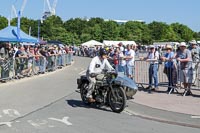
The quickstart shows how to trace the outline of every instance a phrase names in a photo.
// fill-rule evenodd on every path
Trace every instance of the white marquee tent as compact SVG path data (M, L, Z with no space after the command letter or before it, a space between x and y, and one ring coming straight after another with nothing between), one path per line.
M121 43L125 46L129 44L132 45L136 45L135 41L113 41L105 40L104 39L103 44L105 44L105 46L113 46L118 47L118 44Z
M81 44L81 46L93 47L98 46L104 46L104 44L100 42L93 40L91 40L87 42Z

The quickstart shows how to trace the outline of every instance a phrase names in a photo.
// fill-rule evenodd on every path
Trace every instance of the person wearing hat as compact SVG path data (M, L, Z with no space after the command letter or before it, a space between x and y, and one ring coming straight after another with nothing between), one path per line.
M168 43L165 47L166 53L162 58L161 56L162 61L163 61L165 62L164 67L164 72L167 76L168 80L168 88L167 92L174 91L172 90L173 88L173 83L172 78L173 80L172 76L173 70L173 64L174 52L172 51L173 49L171 45L169 44Z
M93 58L88 67L86 73L87 78L89 82L88 89L88 93L87 91L86 97L89 103L92 103L96 101L93 97L92 94L94 91L94 89L96 81L96 77L97 75L101 75L101 74L103 70L103 69L107 69L113 71L115 70L108 61L107 58L107 54L108 54L106 50L107 49L101 48L99 51L99 55L94 57Z
M200 49L197 45L197 42L194 40L193 40L189 42L191 45L190 49L192 56L192 62L193 76L193 82L191 83L194 83L195 86L195 83L197 75L198 66L200 59L199 61L200 55Z
M149 48L149 52L146 58L140 58L143 60L147 60L145 61L149 62L150 66L149 64L149 85L146 89L150 90L149 91L149 93L151 93L151 89L153 89L152 86L153 86L152 81L153 78L154 80L154 86L157 91L158 89L158 66L159 52L154 49L156 48L152 45L150 45Z
M185 91L183 94L184 96L187 95L191 94L191 91L190 90L193 79L192 64L192 58L191 51L186 48L187 46L185 42L181 42L179 46L180 50L176 52L178 53L176 54L175 58L177 59L179 66L179 72L180 72L179 74L180 82L183 83Z

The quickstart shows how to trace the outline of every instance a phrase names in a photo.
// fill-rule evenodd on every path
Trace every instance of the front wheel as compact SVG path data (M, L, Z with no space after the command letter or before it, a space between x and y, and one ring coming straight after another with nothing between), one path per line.
M118 86L113 86L113 90L110 90L108 95L108 99L110 106L113 111L114 112L119 113L123 111L126 105L126 96L124 91L122 87Z

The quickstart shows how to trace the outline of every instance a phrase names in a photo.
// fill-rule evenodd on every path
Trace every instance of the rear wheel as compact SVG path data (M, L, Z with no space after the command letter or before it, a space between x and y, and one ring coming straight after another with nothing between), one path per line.
M119 113L123 111L126 105L126 98L125 93L122 87L118 86L113 86L113 94L111 90L109 91L108 98L109 104L111 108L113 111L114 112Z
M90 104L88 101L86 96L88 91L87 92L89 84L88 83L84 83L81 85L80 92L81 98L85 105L86 103L87 105Z

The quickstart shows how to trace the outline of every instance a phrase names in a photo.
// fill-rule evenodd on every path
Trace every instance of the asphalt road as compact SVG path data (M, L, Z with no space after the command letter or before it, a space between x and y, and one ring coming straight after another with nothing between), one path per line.
M76 89L76 78L79 77L79 74L83 73L91 59L89 58L75 57L75 62L70 66L68 66L58 71L25 79L20 80L12 81L8 83L0 85L0 133L67 133L65 132L74 133L105 133L119 133L123 132L127 133L131 133L135 132L140 133L166 133L172 132L191 133L199 133L200 129L196 128L187 127L164 123L141 118L130 114L126 111L120 114L114 113L108 108L96 108L93 106L86 106L81 102L79 93L75 91ZM134 107L131 108L134 112ZM128 104L132 104L129 101Z

